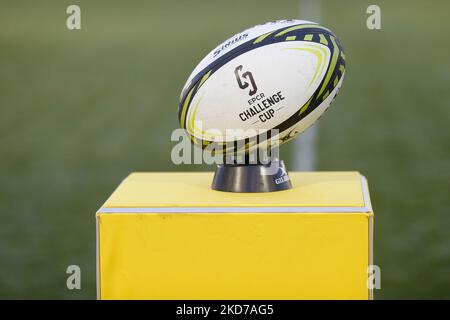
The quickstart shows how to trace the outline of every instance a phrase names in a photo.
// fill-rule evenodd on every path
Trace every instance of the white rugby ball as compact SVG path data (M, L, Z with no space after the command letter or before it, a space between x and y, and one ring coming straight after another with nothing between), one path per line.
M222 43L214 49L197 65L185 84L181 94L178 114L181 128L186 129L192 141L204 147L215 141L225 142L244 141L257 137L259 145L263 140L263 133L268 130L277 129L279 142L284 143L305 130L318 119L328 107L338 92L345 74L345 56L339 40L330 30L313 22L298 20L283 20L258 25L235 35ZM235 130L232 135L226 133Z

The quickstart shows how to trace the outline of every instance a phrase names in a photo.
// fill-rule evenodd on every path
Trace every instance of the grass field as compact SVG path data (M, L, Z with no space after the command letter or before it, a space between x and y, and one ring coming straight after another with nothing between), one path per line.
M245 28L264 21L297 17L298 1L166 1L161 2L61 1L31 3L23 1L3 1L0 5L0 164L0 298L95 298L95 212L117 184L131 171L184 170L207 170L202 166L174 166L170 161L170 132L177 127L177 106L179 93L189 73L203 55L222 40ZM358 170L368 178L375 212L375 261L382 269L382 289L375 296L379 298L450 298L450 167L450 107L449 21L450 2L443 1L377 1L382 10L382 31L370 31L365 27L367 1L339 1L323 0L323 23L334 30L344 44L348 63L347 76L340 94L330 111L321 119L318 141L318 170ZM82 11L82 31L68 31L65 26L66 6L78 3ZM67 291L65 268L71 264L81 265L82 273L82 291ZM291 146L281 151L288 164L292 154Z

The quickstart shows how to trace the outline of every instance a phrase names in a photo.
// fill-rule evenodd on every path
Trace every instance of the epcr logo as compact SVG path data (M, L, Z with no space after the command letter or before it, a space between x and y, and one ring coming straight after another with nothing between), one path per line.
M251 72L247 71L241 74L243 67L242 65L238 65L240 66L236 67L234 72L240 89L246 89L249 85L249 81L251 85L252 86L249 92L250 96L254 95L257 91L257 87L255 81Z

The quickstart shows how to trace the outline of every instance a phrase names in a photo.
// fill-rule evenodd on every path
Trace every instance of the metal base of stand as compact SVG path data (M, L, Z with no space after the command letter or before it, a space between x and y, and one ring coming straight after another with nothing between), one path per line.
M219 191L236 192L268 192L286 190L292 188L291 182L283 161L279 160L275 161L272 161L271 165L254 164L244 165L219 165L216 170L212 184L212 189Z

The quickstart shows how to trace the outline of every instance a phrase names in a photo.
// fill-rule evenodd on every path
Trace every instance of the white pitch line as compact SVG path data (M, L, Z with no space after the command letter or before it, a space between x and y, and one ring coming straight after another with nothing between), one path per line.
M313 171L316 167L316 140L318 129L318 124L316 123L294 140L294 160L292 164L292 169L295 171ZM322 19L322 0L299 0L299 18L302 19L320 23Z

